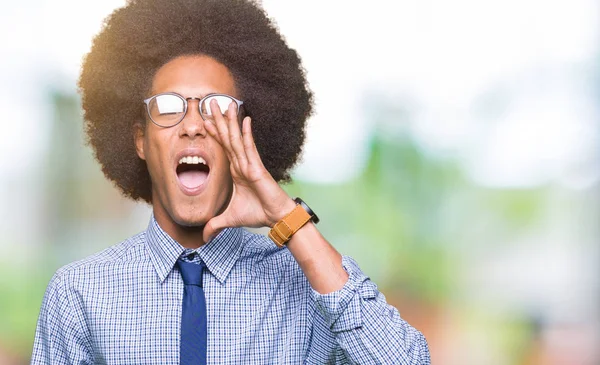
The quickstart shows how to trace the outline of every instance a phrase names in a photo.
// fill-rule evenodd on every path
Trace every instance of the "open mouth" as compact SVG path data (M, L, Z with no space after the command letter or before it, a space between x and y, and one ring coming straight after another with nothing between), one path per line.
M208 177L210 169L203 158L198 156L185 156L180 159L176 169L176 173L181 184L185 187L191 190L197 189L203 185Z

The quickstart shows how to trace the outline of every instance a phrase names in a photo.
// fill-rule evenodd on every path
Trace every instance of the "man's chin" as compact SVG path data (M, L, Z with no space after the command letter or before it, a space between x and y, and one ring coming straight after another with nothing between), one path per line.
M179 226L187 230L203 230L208 220L204 219L183 219L175 221Z

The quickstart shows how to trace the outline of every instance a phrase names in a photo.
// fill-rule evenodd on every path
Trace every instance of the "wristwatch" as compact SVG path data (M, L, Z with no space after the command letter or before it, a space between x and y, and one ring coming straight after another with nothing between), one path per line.
M295 208L281 220L275 224L268 234L270 239L279 247L283 247L285 243L289 241L293 234L295 233L309 221L311 221L315 224L319 223L319 218L303 200L298 197L293 200L297 203Z

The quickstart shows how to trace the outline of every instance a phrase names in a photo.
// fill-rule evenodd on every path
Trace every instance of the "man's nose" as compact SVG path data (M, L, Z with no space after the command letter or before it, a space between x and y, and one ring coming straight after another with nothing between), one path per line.
M188 108L185 116L181 123L181 135L191 137L202 136L206 136L206 130L204 126L204 121L200 113L199 108L199 100L192 99L188 101Z

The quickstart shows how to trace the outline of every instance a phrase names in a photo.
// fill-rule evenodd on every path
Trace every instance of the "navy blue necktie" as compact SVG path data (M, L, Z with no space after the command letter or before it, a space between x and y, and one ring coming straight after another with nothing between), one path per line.
M180 360L180 365L191 365L206 364L207 355L207 325L206 302L204 292L202 286L202 276L204 265L182 261L180 258L177 263L185 285L183 297L181 325Z

